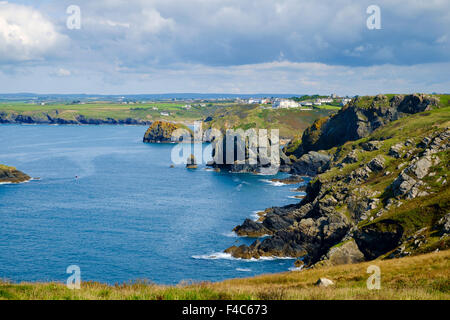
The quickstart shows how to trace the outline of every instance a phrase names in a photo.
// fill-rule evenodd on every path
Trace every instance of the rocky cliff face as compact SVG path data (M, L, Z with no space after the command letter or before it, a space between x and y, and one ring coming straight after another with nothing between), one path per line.
M294 155L297 159L311 151L327 150L334 147L339 146L348 141L354 141L365 137L369 135L377 129L390 122L408 115L429 110L438 105L439 101L435 98L424 95L417 95L395 96L390 99L382 94L375 97L358 97L353 100L336 114L326 118L319 119L310 127L304 131L300 144L296 140L286 147L286 156Z
M144 135L143 142L148 143L175 143L181 141L180 137L172 137L172 135L176 130L180 129L184 129L192 135L192 131L188 128L186 126L174 123L163 121L155 121L150 126Z
M66 119L60 116L57 110L54 110L50 112L41 112L43 113L29 115L12 112L0 111L0 124L69 124L78 125L82 124L95 125L105 124L118 125L151 125L151 121L132 118L121 119L107 118L104 119L87 117L83 115L77 115L72 119Z
M250 246L230 247L225 252L240 258L258 258L264 256L288 256L301 258L306 266L338 264L385 257L396 257L448 248L450 244L447 225L450 209L448 179L450 164L450 108L437 109L407 116L403 114L426 110L437 103L422 96L410 96L391 99L386 107L371 106L365 111L359 111L351 106L342 112L348 116L362 114L372 120L357 118L345 126L341 123L337 126L337 132L346 132L348 138L357 139L361 134L365 138L345 143L340 137L331 139L331 119L314 143L307 143L307 150L321 146L334 146L309 159L304 159L300 167L310 168L307 163L315 163L319 175L309 183L306 190L307 195L299 204L268 209L259 222L248 220L233 230L240 236L260 237L264 235L271 235L263 240L258 239ZM376 119L383 113L391 120ZM382 96L372 101L386 101Z
M28 181L32 178L27 175L13 167L3 166L5 165L0 165L0 183L19 183Z

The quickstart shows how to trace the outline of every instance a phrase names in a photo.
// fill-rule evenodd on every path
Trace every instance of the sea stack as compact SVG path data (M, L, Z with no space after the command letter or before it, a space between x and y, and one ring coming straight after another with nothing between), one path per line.
M143 143L175 143L182 142L182 137L173 137L174 132L179 129L183 129L192 136L192 131L187 127L183 125L169 122L165 121L154 121L150 126L146 132L143 139Z
M31 177L13 167L6 166L0 164L0 184L7 183L18 183L25 182L31 180Z
M197 169L198 166L197 165L195 157L192 153L187 159L187 161L186 168L191 169Z

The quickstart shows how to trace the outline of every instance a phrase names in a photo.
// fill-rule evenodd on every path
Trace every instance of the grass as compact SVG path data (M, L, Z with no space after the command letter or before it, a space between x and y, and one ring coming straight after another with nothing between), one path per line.
M8 170L9 171L16 170L16 168L14 167L12 167L0 164L0 170L6 170L4 171Z
M279 129L280 138L292 138L300 134L317 119L336 113L334 109L323 109L303 110L299 108L285 109L264 109L256 105L241 105L218 109L212 116L213 120L208 123L208 127L223 129L242 129L244 130L252 128L263 129Z
M239 279L235 279L214 283L207 282L199 283L182 283L176 286L163 286L145 282L141 282L125 284L109 285L91 282L83 282L80 290L68 290L64 284L56 283L27 283L15 284L7 282L0 282L0 299L20 299L71 300L86 299L129 300L194 300L201 299L218 300L222 299L253 300L305 299L309 300L326 299L360 299L364 300L395 299L450 299L450 250L404 258L388 260L377 260L358 264L319 268ZM381 290L368 290L366 284L368 278L367 267L374 264L381 268ZM326 277L335 282L335 286L326 288L319 288L314 285L320 277Z

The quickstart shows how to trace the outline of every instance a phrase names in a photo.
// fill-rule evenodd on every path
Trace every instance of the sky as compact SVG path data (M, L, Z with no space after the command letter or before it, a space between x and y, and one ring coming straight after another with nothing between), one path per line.
M20 0L16 1L0 1L0 93L32 92L37 93L135 94L168 93L269 93L362 95L383 93L450 92L450 0L163 0ZM67 11L70 6L76 6L80 9L79 28L73 11ZM379 19L375 19L374 12L366 10L373 5L379 8ZM373 29L374 22L380 23Z

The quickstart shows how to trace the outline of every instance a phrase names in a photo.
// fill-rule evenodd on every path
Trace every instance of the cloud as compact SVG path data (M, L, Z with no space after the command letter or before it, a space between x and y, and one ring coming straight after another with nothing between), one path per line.
M12 78L8 75L0 73L0 80L3 92L14 92L17 87L24 86L33 92L48 93L50 88L59 88L60 93L98 93L115 94L138 93L194 92L215 93L278 93L301 94L313 93L326 94L335 93L343 95L359 95L384 93L447 92L450 85L448 74L450 63L438 63L407 66L386 65L353 67L329 65L321 63L302 63L286 61L275 61L266 63L231 66L210 66L195 64L179 64L162 67L148 67L138 72L131 70L113 70L107 71L92 70L81 73L71 73L71 77L62 77L55 74L42 82L42 74L49 74L47 67L31 68Z
M42 59L65 41L65 37L58 33L51 22L47 19L38 11L28 6L13 4L3 1L0 4L0 62L16 62L38 60Z
M380 92L384 90L409 91L442 91L448 80L450 43L447 30L450 30L450 2L446 0L400 0L396 1L378 0L376 4L381 8L382 30L368 30L366 26L366 8L374 2L370 0L323 0L319 1L287 0L78 0L82 15L81 30L66 29L66 9L73 1L17 0L28 5L0 4L0 61L9 65L0 65L0 69L23 80L23 84L13 80L17 87L16 91L28 90L27 83L33 79L47 79L34 86L48 85L50 92L55 88L83 91L160 92L190 91L219 92L253 92L262 91L304 93L318 90L348 93ZM70 76L58 74L59 65L70 72Z
M63 68L59 68L55 74L58 76L65 77L69 76L71 75L71 71Z

